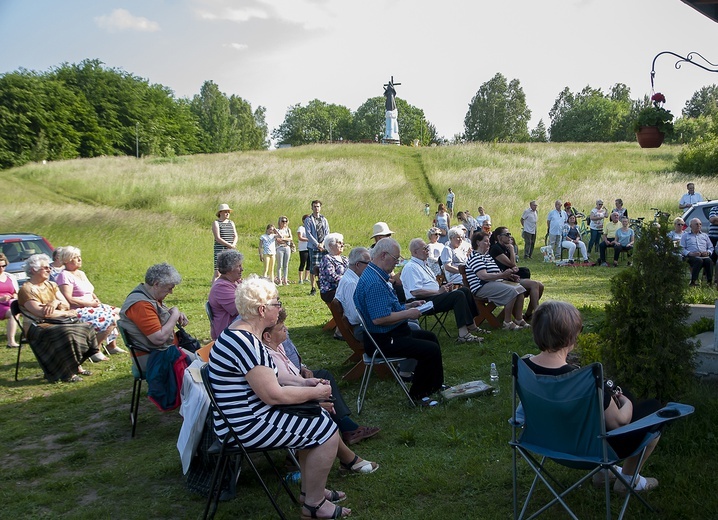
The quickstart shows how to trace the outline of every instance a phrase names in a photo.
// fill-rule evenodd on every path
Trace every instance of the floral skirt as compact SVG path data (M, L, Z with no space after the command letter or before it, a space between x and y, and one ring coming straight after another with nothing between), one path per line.
M103 304L97 307L83 307L76 309L80 320L91 325L98 334L104 332L114 325L115 325L118 318L118 309L109 305ZM106 340L108 344L115 340L119 334L116 327L108 336Z

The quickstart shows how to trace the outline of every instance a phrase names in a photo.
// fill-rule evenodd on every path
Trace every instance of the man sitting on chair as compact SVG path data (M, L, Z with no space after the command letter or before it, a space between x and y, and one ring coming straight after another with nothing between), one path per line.
M704 269L709 287L713 282L713 265L711 258L714 249L708 235L702 232L702 223L700 219L695 218L690 221L690 231L682 234L680 242L681 253L688 263L691 269L691 277L690 286L696 286L700 270Z
M364 317L367 329L384 353L389 356L408 357L416 359L417 363L409 395L416 400L420 400L441 389L443 382L443 364L439 341L433 333L422 330L416 331L411 329L406 322L410 319L418 319L421 314L417 307L424 302L420 300L404 305L399 302L396 294L388 283L389 275L401 260L399 243L391 238L384 238L378 242L371 252L371 261L362 274L357 285L353 299L358 312ZM374 354L374 345L365 337L364 343L366 351L369 355Z
M483 338L470 334L479 330L474 321L474 317L478 315L473 296L468 288L462 287L452 291L452 285L439 285L433 273L426 263L430 249L422 238L416 238L410 241L409 248L412 256L401 272L401 278L405 293L407 302L421 299L434 302L434 312L444 312L453 310L458 330L457 343L481 342Z

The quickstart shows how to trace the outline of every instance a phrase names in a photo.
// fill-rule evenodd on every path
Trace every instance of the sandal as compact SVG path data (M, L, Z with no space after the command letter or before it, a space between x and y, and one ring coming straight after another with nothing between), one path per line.
M340 491L325 489L324 494L325 497L324 500L328 500L333 503L337 503L345 500L347 497L346 493ZM306 492L302 491L301 490L300 495L299 503L303 505L306 497ZM317 507L321 507L321 505Z
M525 321L527 320L523 319L519 321L514 321L514 322L518 327L522 329L526 328L530 328L530 325Z
M359 463L359 458L356 454L354 458L350 463L344 463L340 461L340 470L347 472L355 473L366 474L372 473L377 470L379 466L375 462L371 462L366 460L361 460Z
M88 370L83 369L78 372L79 375L84 376L88 376L92 375L92 372Z
M317 511L321 508L326 501L324 498L317 506L310 506L305 503L301 506L306 509L310 512L310 516L308 516L303 513L301 519L306 520L321 518L317 516ZM332 515L328 517L320 517L322 518L335 519L345 517L350 515L351 511L342 507L337 505ZM344 514L345 510L348 513Z
M517 324L512 321L513 322L504 322L502 328L505 330L512 330L510 331L520 330L520 328Z
M483 341L482 337L472 335L471 333L468 333L464 336L459 336L456 340L456 342L460 344L467 343L479 343Z

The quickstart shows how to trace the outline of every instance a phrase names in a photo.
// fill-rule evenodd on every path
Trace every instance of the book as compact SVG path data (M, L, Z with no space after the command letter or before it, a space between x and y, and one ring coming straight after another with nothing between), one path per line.
M441 392L444 399L452 399L458 397L467 397L479 395L490 394L494 391L494 387L487 384L481 380L477 380L453 386Z

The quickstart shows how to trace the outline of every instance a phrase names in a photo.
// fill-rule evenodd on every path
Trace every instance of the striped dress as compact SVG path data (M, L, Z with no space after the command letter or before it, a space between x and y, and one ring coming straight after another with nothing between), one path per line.
M255 366L265 366L271 368L276 374L277 370L268 350L253 333L242 330L225 329L217 339L210 353L209 364L210 381L215 393L217 402L237 435L245 447L255 449L285 447L292 448L310 448L323 444L333 435L337 428L327 412L323 411L319 417L308 419L285 413L264 403L254 392L244 376ZM221 441L229 431L217 413L213 411L213 422L215 432Z
M235 239L235 234L233 228L233 224L231 220L228 219L224 221L218 221L220 239L221 238L226 241L231 243ZM217 270L217 257L219 253L227 249L227 247L215 241L214 244L214 269Z

